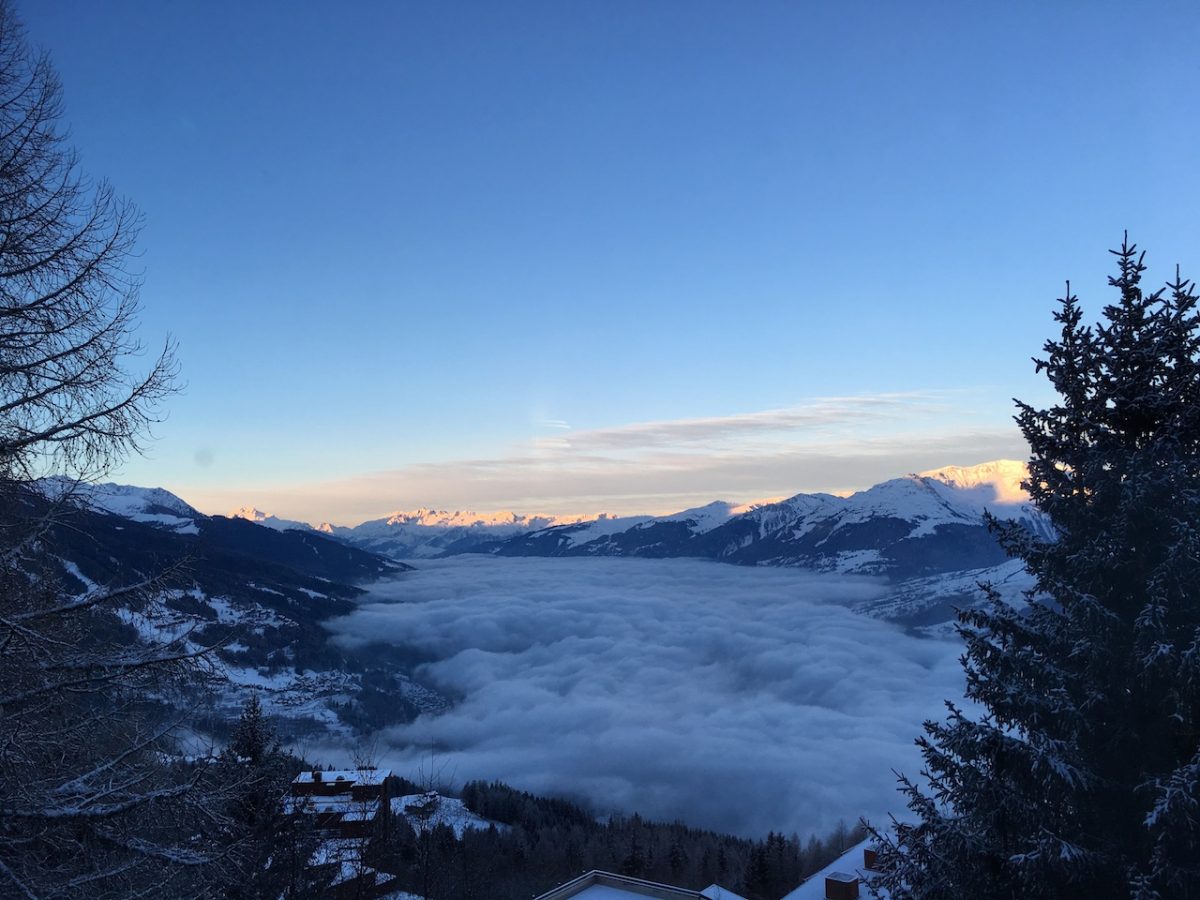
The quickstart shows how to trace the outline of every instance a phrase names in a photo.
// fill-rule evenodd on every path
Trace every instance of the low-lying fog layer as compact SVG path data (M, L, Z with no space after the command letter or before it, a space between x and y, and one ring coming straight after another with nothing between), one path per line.
M840 605L872 597L882 590L871 580L682 560L464 558L420 563L419 569L377 589L359 611L333 624L343 644L383 640L422 648L440 660L423 667L423 676L464 700L449 712L380 734L379 757L403 774L430 768L430 746L438 746L433 766L454 781L493 777L534 792L586 796L601 810L618 810L749 835L822 832L864 814L877 821L902 808L892 768L916 774L920 760L913 743L923 719L943 715L942 700L960 696L963 684L956 643L910 637L892 626L858 616Z

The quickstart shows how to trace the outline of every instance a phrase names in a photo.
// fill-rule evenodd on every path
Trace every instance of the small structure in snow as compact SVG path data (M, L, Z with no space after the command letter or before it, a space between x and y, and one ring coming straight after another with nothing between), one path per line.
M406 797L403 807L405 814L421 817L431 815L437 810L440 802L440 794L436 791L429 791L424 794Z
M859 894L859 876L840 872L830 872L825 877L825 894L826 900L858 900Z

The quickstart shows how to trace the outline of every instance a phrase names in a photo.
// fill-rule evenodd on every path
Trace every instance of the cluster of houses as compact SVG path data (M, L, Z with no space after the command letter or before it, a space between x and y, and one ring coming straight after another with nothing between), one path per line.
M397 798L389 796L390 769L365 768L360 770L326 771L304 771L293 780L284 808L291 815L306 817L321 839L308 864L312 867L328 869L334 900L371 897L410 897L399 892L395 876L369 866L365 853L369 841L375 834L385 834L394 814L423 818L436 814L442 800L436 792ZM656 900L746 900L734 892L715 884L700 892L602 871L592 871L543 894L535 900L622 900L652 898ZM863 895L859 888L878 875L875 850L865 841L853 847L827 867L812 876L780 900L857 900Z

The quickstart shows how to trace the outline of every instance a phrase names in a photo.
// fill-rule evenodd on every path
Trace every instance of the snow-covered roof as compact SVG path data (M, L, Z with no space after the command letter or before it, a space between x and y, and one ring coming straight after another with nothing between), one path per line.
M859 895L865 898L869 895L865 887L866 883L877 877L878 873L864 867L864 851L872 846L873 841L869 838L853 846L826 867L809 877L798 887L784 896L781 900L826 900L825 878L837 875L847 875L858 878L862 887Z
M322 814L340 814L345 821L369 821L374 819L378 813L380 802L378 798L360 801L351 799L342 794L332 797L309 796L285 798L285 813Z
M745 900L737 895L716 885L711 886L703 891L697 891L606 872L594 870L538 896L535 900L563 900L579 898L583 900L622 900L652 898L659 900Z
M348 786L353 783L370 785L381 784L392 774L391 769L364 769L360 770L306 771L302 772L293 779L293 783L301 784L308 783L320 783L327 784L343 782Z

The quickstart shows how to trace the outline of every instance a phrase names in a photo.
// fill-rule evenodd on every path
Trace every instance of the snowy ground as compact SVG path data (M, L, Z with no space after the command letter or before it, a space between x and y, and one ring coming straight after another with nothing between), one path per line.
M585 796L601 811L627 811L745 834L824 831L864 814L878 821L901 806L892 769L916 773L920 760L913 744L923 719L943 714L942 700L961 696L960 647L954 641L920 638L849 609L886 596L885 587L875 580L784 569L746 568L689 560L593 559L508 559L461 557L423 563L419 570L374 590L357 612L333 625L348 648L377 639L411 646L438 659L417 672L441 691L464 698L448 714L428 715L379 735L380 762L403 774L429 766L432 746L439 775L452 781L494 777L535 792Z

